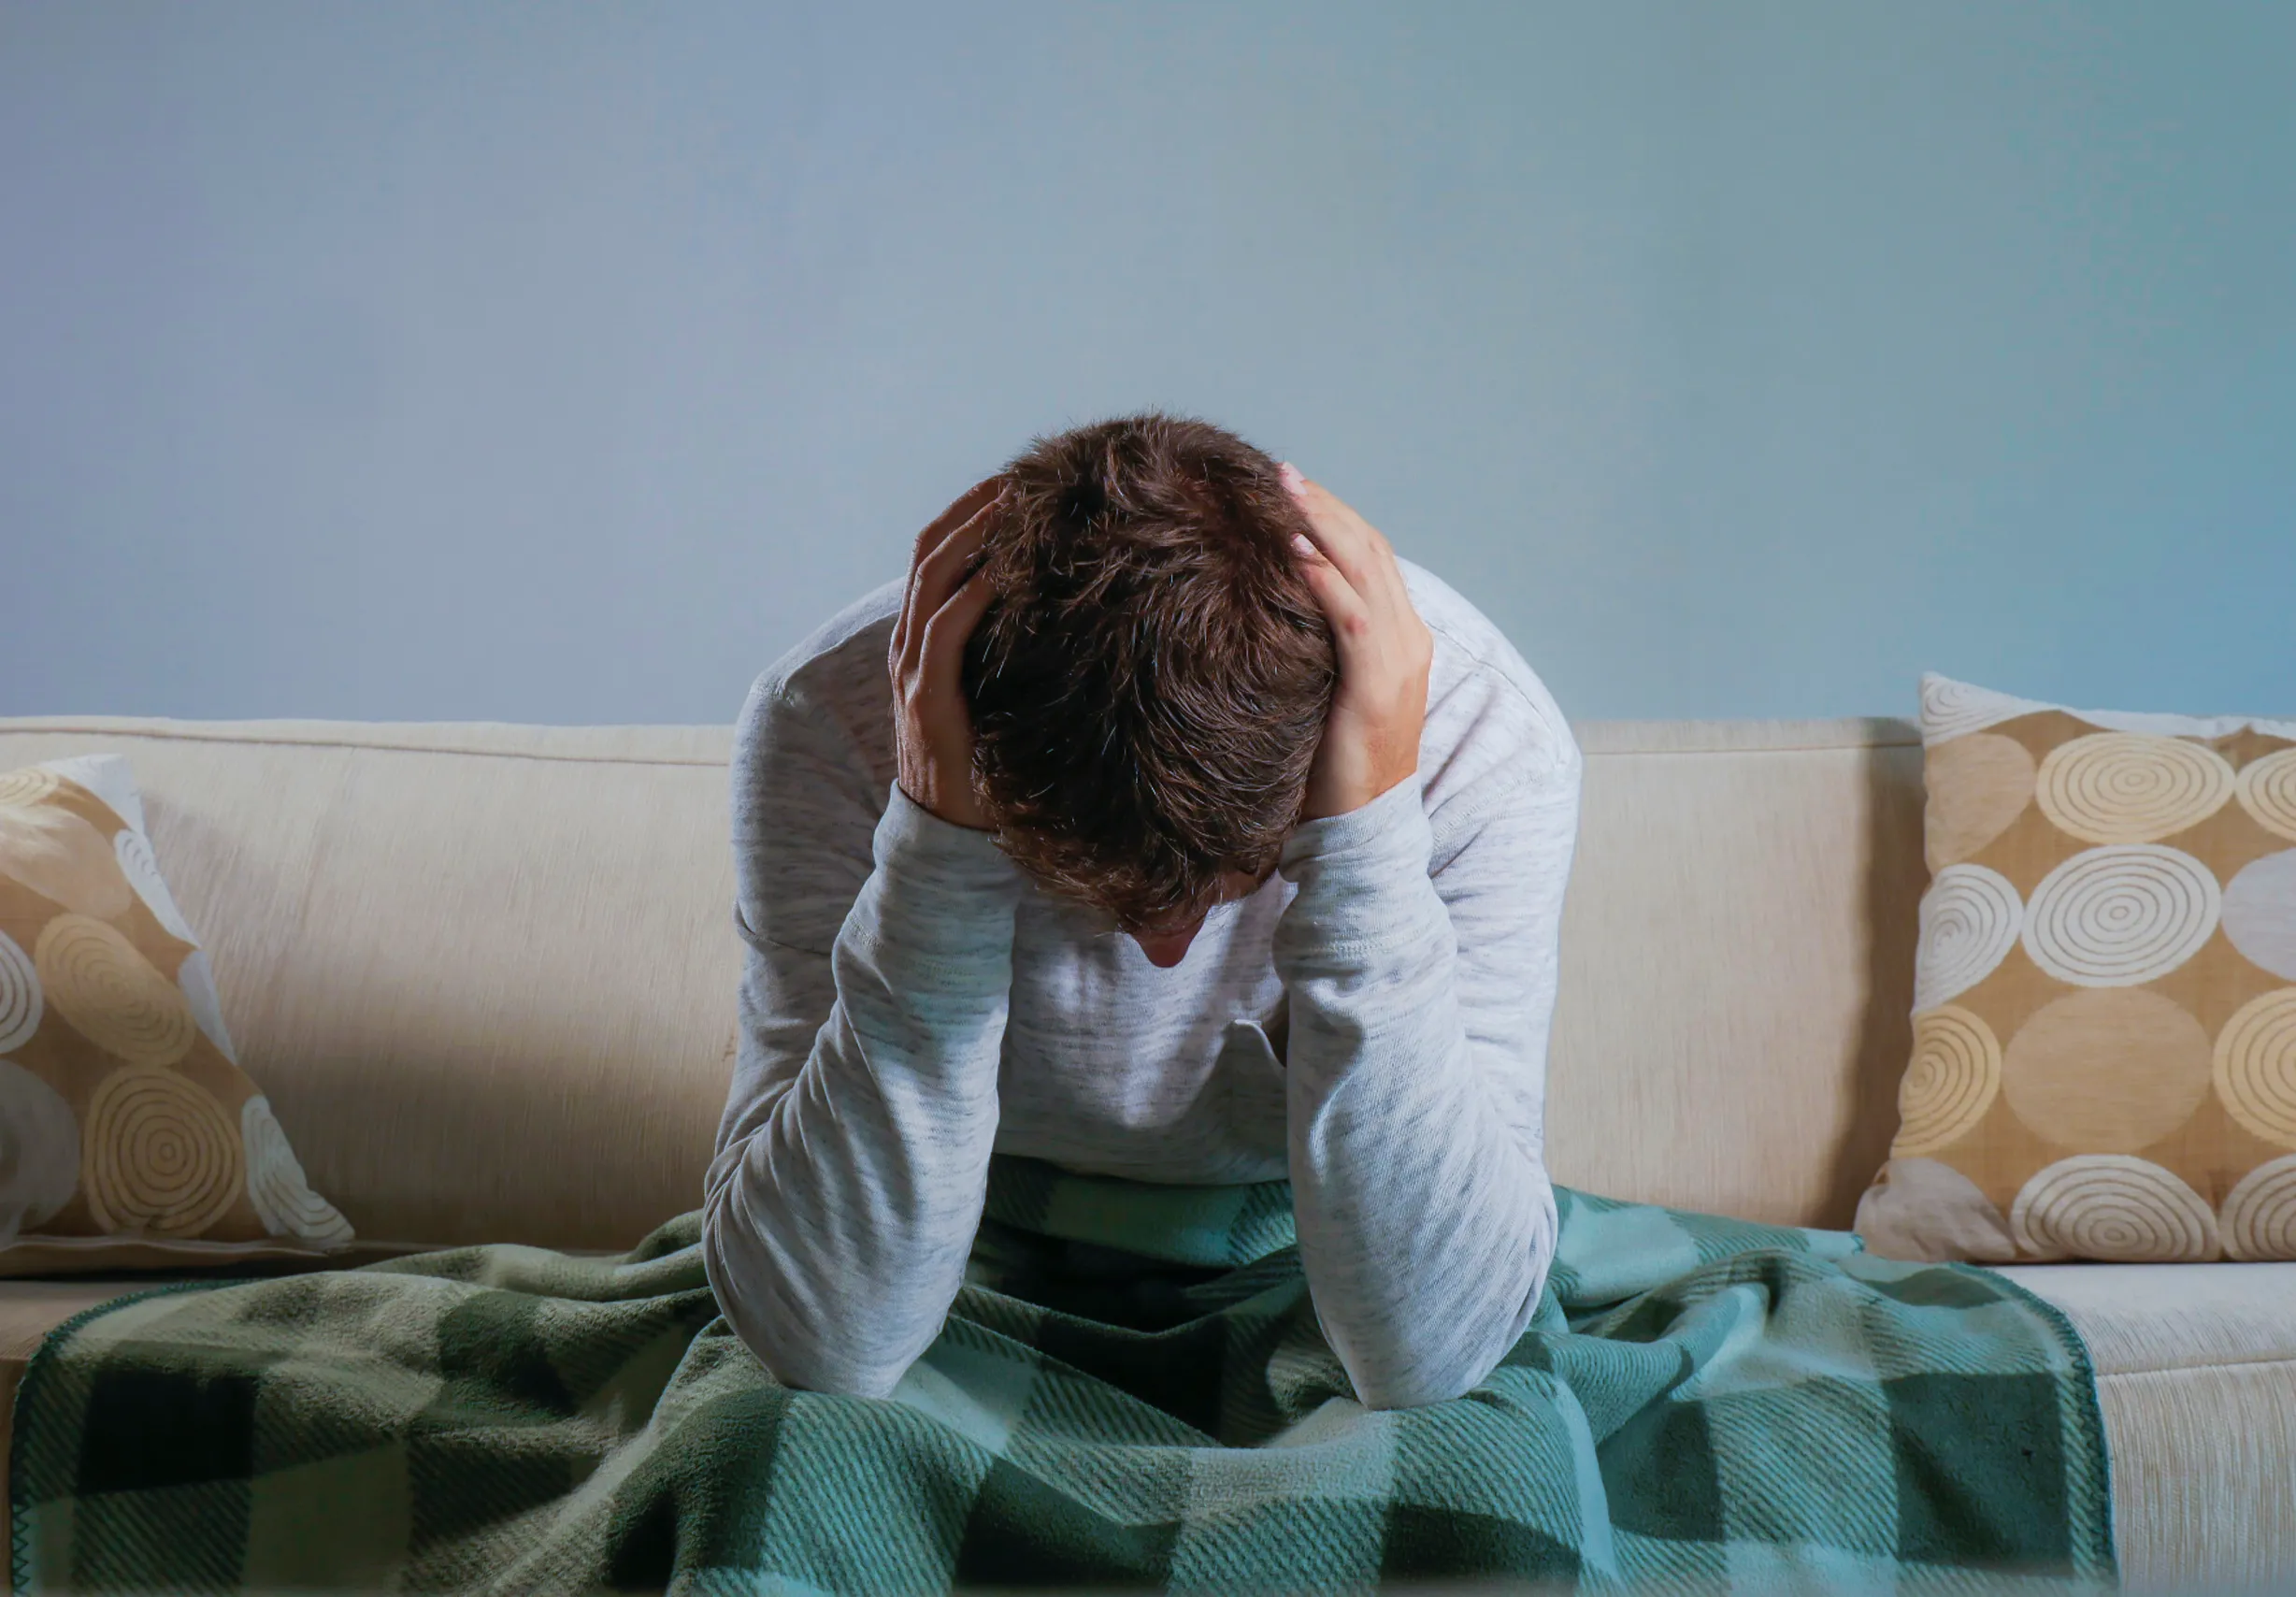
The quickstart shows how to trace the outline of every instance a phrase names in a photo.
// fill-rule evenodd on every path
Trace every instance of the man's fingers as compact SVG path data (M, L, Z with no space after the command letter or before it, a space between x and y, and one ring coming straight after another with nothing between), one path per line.
M1306 542L1313 554L1302 554L1303 567L1331 624L1342 668L1377 670L1382 650L1409 650L1409 640L1427 636L1390 542L1353 509L1286 464L1284 469L1285 485L1309 519L1313 537ZM1342 596L1333 591L1333 583L1343 583L1348 592ZM1323 579L1321 569L1330 572L1329 582Z
M983 479L957 497L917 536L912 555L912 567L917 564L948 536L967 524L978 511L1000 496L1006 481L1001 473Z
M971 494L958 503L974 505L967 521L944 530L929 549L920 542L894 645L896 666L915 662L924 644L924 626L940 610L975 564L994 525L1002 496L1000 483L983 500Z
M1285 482L1309 522L1312 535L1320 552L1341 571L1359 595L1370 596L1378 586L1376 568L1383 541L1375 530L1342 500L1286 464Z
M897 664L908 655L908 645L923 624L912 626L911 617L916 606L920 572L928 557L952 535L966 526L983 508L1001 496L1006 481L1001 472L980 481L959 496L917 535L912 543L911 562L905 585L904 604L898 614L890 645L891 657Z
M995 525L997 507L995 500L977 509L969 520L949 533L919 564L914 599L915 611L926 620L934 616L968 576L978 560L989 531Z
M967 575L939 607L925 626L920 669L923 684L927 697L961 692L960 673L964 647L994 596L989 584L976 571Z
M1323 609L1342 663L1353 655L1371 626L1371 611L1363 597L1321 549L1301 540L1295 540L1303 574Z

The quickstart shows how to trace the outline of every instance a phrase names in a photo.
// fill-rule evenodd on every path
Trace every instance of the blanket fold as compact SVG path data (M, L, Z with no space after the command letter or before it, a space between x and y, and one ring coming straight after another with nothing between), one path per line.
M350 1271L142 1294L79 1316L46 1342L19 1392L10 1478L18 1590L346 1586L418 1590L928 1592L963 1585L1125 1584L1177 1590L1359 1590L1383 1580L1506 1575L1614 1589L1756 1590L1795 1584L1968 1588L1974 1571L2011 1572L2042 1585L2105 1584L2114 1575L2103 1436L2086 1352L2060 1315L1998 1274L1873 1259L1847 1234L1755 1225L1561 1192L1557 1262L1530 1330L1488 1379L1462 1400L1411 1411L1367 1411L1316 1331L1281 1187L1158 1189L999 1158L969 1270L942 1334L888 1400L833 1397L779 1387L719 1319L699 1262L697 1216L670 1222L618 1261L507 1245L462 1249Z

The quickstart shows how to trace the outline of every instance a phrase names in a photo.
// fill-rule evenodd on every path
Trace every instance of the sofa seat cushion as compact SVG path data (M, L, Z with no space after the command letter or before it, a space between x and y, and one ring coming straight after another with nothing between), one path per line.
M2296 1575L2296 1263L2212 1264L2059 1264L2002 1267L2001 1272L2063 1311L2088 1347L2097 1374L2112 1466L2117 1545L2125 1580L2139 1585L2213 1590Z
M47 1334L77 1314L123 1295L151 1288L155 1283L152 1277L119 1279L80 1276L67 1280L0 1279L0 1384L9 1401L0 1406L0 1437L6 1437L15 1385Z

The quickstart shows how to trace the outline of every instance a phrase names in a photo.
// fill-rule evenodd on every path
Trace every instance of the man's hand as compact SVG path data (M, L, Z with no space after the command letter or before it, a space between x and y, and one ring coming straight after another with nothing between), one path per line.
M972 780L973 730L960 683L964 646L993 596L975 574L979 555L1003 499L1004 481L993 476L966 492L920 534L915 542L905 601L892 634L888 660L894 704L898 786L911 799L943 820L975 829L988 829L989 820L974 791Z
M1432 655L1432 635L1413 608L1390 543L1353 510L1286 463L1282 469L1286 485L1311 523L1313 543L1299 540L1302 567L1327 617L1336 648L1339 681L1321 743L1310 772L1301 820L1320 819L1356 810L1407 779L1417 768Z

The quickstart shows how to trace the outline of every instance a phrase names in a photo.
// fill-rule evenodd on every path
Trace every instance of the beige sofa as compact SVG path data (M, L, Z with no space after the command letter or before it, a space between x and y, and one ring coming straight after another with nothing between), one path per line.
M69 754L115 749L131 756L164 871L210 951L241 1057L274 1104L312 1179L378 1251L483 1241L620 1250L665 1217L696 1205L730 1064L737 948L730 928L724 728L78 720L0 720L0 770ZM1557 1180L1605 1194L1781 1222L1845 1227L1894 1130L1894 1087L1904 1059L1921 859L1920 754L1913 729L1894 721L1581 725L1588 778L1551 1075L1549 1138ZM2296 1574L2296 1265L2056 1266L2010 1272L2068 1312L2094 1356L2114 1460L2118 1546L2131 1582L2217 1585ZM133 1282L83 1278L0 1282L0 1382L7 1389L49 1328Z

